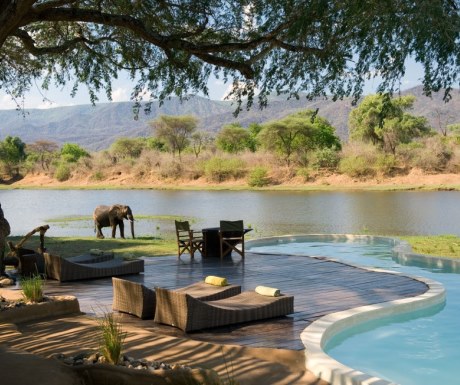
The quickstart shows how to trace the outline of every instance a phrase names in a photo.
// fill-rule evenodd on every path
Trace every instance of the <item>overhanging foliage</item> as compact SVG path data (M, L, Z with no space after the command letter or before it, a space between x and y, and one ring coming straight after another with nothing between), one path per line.
M257 91L259 104L266 105L268 93L275 92L298 98L301 91L309 97L332 95L333 99L352 95L357 99L362 93L365 80L375 76L382 77L379 90L394 91L399 88L401 78L405 73L405 59L411 56L424 67L423 85L426 93L444 88L448 100L451 87L458 85L460 69L460 31L459 0L339 0L278 1L266 0L173 0L169 1L83 0L2 0L0 10L0 88L17 100L29 89L34 79L43 78L43 88L73 82L73 94L82 83L88 87L91 101L96 102L98 92L105 91L111 97L111 81L122 70L128 70L136 84L132 94L133 101L140 102L146 92L147 99L163 99L171 95L185 97L191 93L208 93L207 83L211 73L233 84L232 96L236 98L239 110L245 97L250 108Z

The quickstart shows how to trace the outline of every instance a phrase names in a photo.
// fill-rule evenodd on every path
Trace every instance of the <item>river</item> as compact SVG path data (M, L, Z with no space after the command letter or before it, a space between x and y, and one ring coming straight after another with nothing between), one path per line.
M460 191L345 192L203 191L140 190L25 190L0 190L0 200L5 216L11 225L12 235L23 235L35 227L46 223L50 225L47 236L94 236L94 228L91 216L96 205L120 203L130 205L135 216L145 216L136 220L136 234L140 236L157 236L173 230L173 217L190 218L196 227L216 226L221 219L230 220L243 219L246 225L253 228L252 237L272 235L307 233L368 233L399 235L459 234L460 202Z

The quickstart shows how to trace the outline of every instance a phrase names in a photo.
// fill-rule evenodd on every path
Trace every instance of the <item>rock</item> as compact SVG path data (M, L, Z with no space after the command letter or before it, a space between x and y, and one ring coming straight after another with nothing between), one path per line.
M98 361L99 356L98 353L92 353L94 354L90 354L87 359L89 361L91 361L91 363L99 362Z
M4 287L11 286L15 284L14 280L10 278L4 278L0 279L0 287Z

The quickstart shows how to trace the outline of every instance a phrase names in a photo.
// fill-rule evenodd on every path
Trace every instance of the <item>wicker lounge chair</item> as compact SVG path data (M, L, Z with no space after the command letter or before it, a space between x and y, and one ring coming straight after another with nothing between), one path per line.
M65 259L68 261L75 263L84 263L82 264L93 263L102 262L114 259L114 253L112 252L102 252L99 254L84 254L67 258Z
M156 300L155 290L147 288L144 284L113 277L112 279L113 287L113 301L112 310L122 312L134 315L142 319L153 318L155 314ZM203 282L199 282L188 286L174 290L177 292L183 292L188 294L203 301L221 299L236 295L241 293L241 287L236 285L218 286L209 285Z
M62 282L67 281L98 278L131 274L137 274L144 271L144 261L142 260L124 261L120 259L111 259L106 261L93 263L77 263L69 261L64 258L46 253L44 253L46 268L46 273L48 278L55 279Z
M282 316L293 313L294 301L294 297L285 295L274 297L264 296L255 292L249 291L224 299L205 302L192 297L186 293L157 288L156 293L157 306L154 322L171 325L181 329L186 332L215 327Z

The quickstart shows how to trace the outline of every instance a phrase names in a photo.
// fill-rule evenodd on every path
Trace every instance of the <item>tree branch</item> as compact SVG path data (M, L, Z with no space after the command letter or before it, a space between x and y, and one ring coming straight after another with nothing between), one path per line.
M36 47L35 42L30 35L26 32L22 30L18 29L13 35L19 38L23 43L25 48L31 53L36 56L44 55L49 54L56 54L65 52L78 44L83 42L88 43L93 43L87 39L82 36L71 40L65 41L62 45L50 47Z

